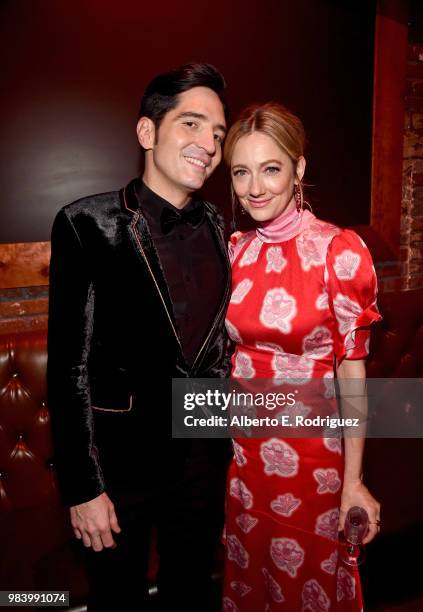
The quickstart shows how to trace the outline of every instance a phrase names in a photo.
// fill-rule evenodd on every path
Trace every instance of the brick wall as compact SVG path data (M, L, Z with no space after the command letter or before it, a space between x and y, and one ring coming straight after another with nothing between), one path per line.
M407 68L407 81L405 95L405 120L403 166L403 183L401 229L401 249L402 271L401 288L405 290L423 288L423 44L412 44L409 48L409 52Z

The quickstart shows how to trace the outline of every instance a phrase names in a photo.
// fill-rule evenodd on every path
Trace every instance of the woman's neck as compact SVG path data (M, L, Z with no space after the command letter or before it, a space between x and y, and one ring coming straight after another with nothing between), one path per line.
M266 222L260 223L256 228L257 236L264 242L283 242L296 236L304 229L309 226L312 221L315 217L310 211L302 209L298 211L295 206L289 207L276 218Z

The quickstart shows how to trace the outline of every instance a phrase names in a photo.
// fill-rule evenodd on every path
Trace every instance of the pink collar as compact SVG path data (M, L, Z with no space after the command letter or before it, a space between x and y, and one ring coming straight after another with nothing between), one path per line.
M264 242L271 243L284 242L296 236L309 226L315 217L308 209L297 211L295 207L293 210L283 213L276 218L262 224L256 228L256 233L260 240Z

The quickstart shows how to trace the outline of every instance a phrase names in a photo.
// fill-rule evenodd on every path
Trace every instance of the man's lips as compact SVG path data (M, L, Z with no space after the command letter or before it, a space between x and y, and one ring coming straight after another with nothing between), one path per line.
M254 208L258 208L257 209L265 207L273 198L272 197L270 198L258 200L253 200L249 199L247 200L249 205Z

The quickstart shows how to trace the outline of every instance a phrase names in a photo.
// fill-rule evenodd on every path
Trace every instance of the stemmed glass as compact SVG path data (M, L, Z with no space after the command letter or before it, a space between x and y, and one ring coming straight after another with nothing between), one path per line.
M340 548L340 558L348 565L356 567L365 561L365 550L362 542L368 531L369 525L369 519L366 510L361 507L355 506L350 508L345 519L344 530L340 534L341 547Z

